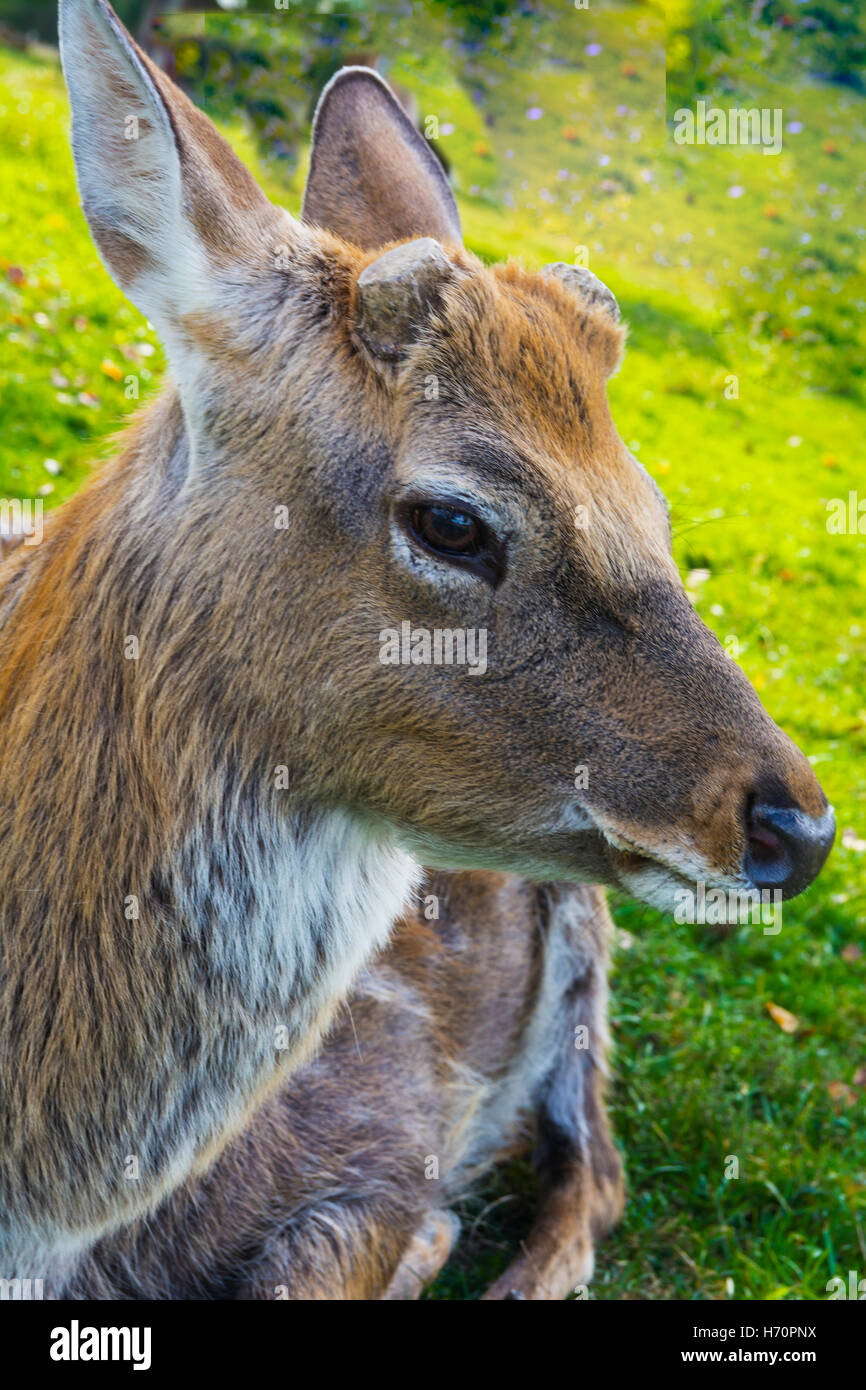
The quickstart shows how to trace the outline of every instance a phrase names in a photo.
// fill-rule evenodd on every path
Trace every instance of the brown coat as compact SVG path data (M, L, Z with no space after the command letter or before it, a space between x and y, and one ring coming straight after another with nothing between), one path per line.
M120 456L46 522L42 544L13 550L0 567L0 1263L3 1277L60 1277L98 1239L136 1220L209 1165L314 1049L356 976L410 900L420 865L612 884L663 908L697 885L800 891L820 868L833 835L832 815L807 760L771 721L748 682L691 609L671 554L668 515L659 491L618 439L605 394L624 339L611 291L580 267L486 267L462 248L456 203L438 162L375 72L347 68L326 89L318 110L302 223L271 204L211 124L134 45L105 0L62 0L60 30L80 199L108 269L164 337L174 377L128 431ZM423 646L437 633L482 642L485 664L433 660ZM420 642L395 663L385 652L404 625Z

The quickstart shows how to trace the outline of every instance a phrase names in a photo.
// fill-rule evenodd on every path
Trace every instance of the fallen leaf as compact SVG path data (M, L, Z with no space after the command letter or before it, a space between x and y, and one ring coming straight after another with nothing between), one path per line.
M862 951L861 946L855 942L850 942L841 950L841 958L847 963L852 963L861 957Z
M856 1090L846 1083L838 1081L832 1081L827 1084L828 1093L834 1102L846 1108L850 1108L857 1103L858 1097Z
M866 1065L862 1065L857 1068L852 1079L854 1085L860 1087L866 1087Z
M104 374L114 380L121 380L123 376L123 371L121 367L106 357L101 363L101 369Z
M768 1002L764 1005L772 1018L785 1033L792 1034L796 1032L799 1027L799 1019L793 1014L784 1008L772 1002Z

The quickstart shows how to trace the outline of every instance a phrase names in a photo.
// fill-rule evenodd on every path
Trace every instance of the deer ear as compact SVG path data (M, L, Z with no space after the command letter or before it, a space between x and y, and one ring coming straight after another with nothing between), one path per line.
M72 146L80 197L95 242L113 279L171 343L172 331L184 315L207 307L217 267L261 253L276 211L212 124L137 47L106 0L60 0L60 49L72 112Z
M456 203L442 166L388 87L373 69L349 66L340 70L323 90L314 119L310 169L303 202L303 220L328 230L354 245L371 251L392 241L429 237L444 243L461 243L462 235Z

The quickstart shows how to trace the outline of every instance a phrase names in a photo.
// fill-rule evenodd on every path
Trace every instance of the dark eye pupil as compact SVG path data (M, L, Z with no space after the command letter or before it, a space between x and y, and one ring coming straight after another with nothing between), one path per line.
M456 508L443 505L416 507L413 516L413 526L420 537L432 548L455 554L470 555L477 553L481 537L481 526L471 515Z

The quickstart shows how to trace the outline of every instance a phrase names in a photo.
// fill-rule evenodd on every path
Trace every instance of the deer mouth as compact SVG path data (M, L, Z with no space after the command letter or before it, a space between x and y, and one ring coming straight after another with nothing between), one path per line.
M582 805L570 807L556 827L557 832L567 827L572 836L572 854L577 850L584 869L591 868L598 875L595 881L617 888L634 898L669 912L675 901L675 894L682 890L694 892L697 883L702 883L707 887L741 891L750 888L748 880L739 874L732 874L711 866L695 851L681 841L663 849L641 843L605 819L597 810Z
M716 870L681 849L665 853L639 845L620 833L600 827L606 846L612 881L630 895L663 911L670 911L676 894L685 891L694 894L696 883L704 883L707 887L739 892L748 890L751 884L741 875L730 875Z
M672 863L672 857L639 844L620 832L600 825L600 832L612 852L612 857L623 870L637 870L649 867L662 867L668 872L679 877L683 876L683 866Z
M658 876L660 870L670 880L671 884L679 888L693 886L697 878L687 876L680 870L674 867L661 856L648 854L635 850L615 850L610 858L617 879L621 884L623 880L630 881L637 875L653 872Z

